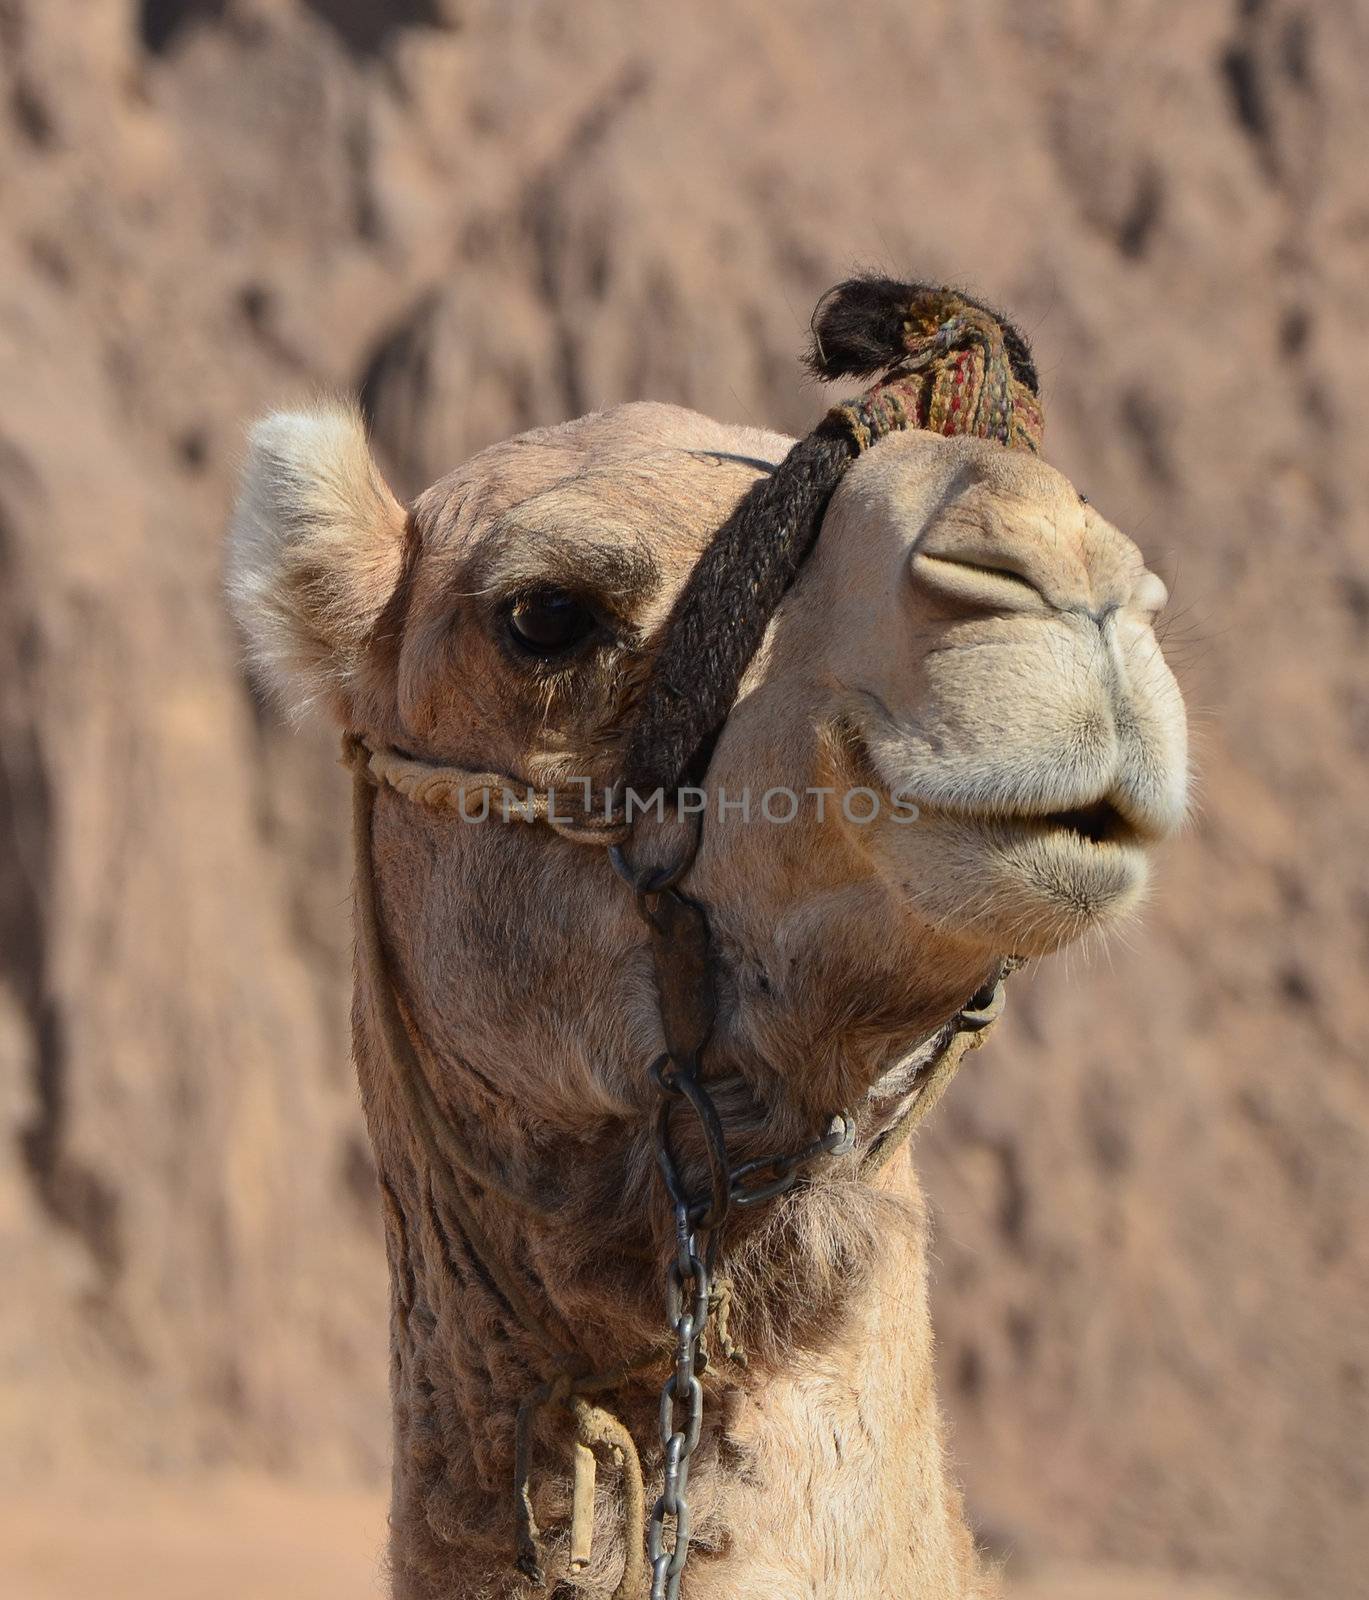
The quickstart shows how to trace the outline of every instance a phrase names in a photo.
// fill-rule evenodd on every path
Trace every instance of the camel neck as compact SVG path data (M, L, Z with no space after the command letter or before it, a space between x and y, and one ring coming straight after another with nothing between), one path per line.
M868 1196L867 1226L882 1233L882 1249L849 1264L819 1314L782 1303L814 1286L781 1289L739 1322L753 1340L745 1364L718 1360L706 1377L705 1423L691 1478L696 1537L685 1589L691 1600L770 1600L774 1595L968 1597L981 1595L957 1494L944 1472L942 1428L934 1397L923 1212L911 1171L902 1163ZM395 1448L391 1553L396 1600L515 1600L542 1592L612 1600L626 1558L621 1477L610 1462L599 1468L591 1565L566 1589L574 1430L568 1413L549 1408L538 1421L533 1443L533 1498L547 1546L547 1589L531 1588L514 1569L514 1417L544 1367L434 1193L421 1194L412 1171L384 1169L392 1295L392 1388ZM601 1357L622 1343L620 1307L647 1294L642 1268L582 1248L575 1273L586 1341L598 1335ZM656 1413L659 1372L625 1383L610 1402L640 1451L650 1505L662 1472ZM523 1255L530 1267L558 1245L527 1235ZM831 1221L812 1216L803 1226L821 1231ZM817 1591L803 1573L829 1574ZM562 1285L546 1295L568 1304Z
M524 1520L543 1527L549 1579L568 1573L575 1407L567 1382L613 1373L600 1408L632 1441L615 1455L620 1468L639 1457L654 1492L662 1471L657 1416L661 1370L639 1371L644 1356L665 1355L661 1263L669 1259L669 1217L658 1201L648 1117L604 1114L589 1132L539 1139L492 1090L495 1080L452 1053L433 1013L407 1017L384 948L371 843L371 793L357 782L359 951L355 1052L384 1194L392 1289L395 1456L392 1559L398 1600L481 1600L534 1593L514 1570L515 1482L525 1485ZM745 1361L719 1343L706 1382L709 1405L690 1481L696 1544L686 1592L692 1597L774 1594L776 1573L805 1540L840 1546L838 1594L882 1593L889 1537L879 1509L900 1498L920 1513L899 1570L899 1593L948 1596L973 1593L951 1577L959 1512L943 1477L927 1327L923 1219L907 1169L870 1183L849 1160L758 1214L733 1236L733 1337ZM592 1542L579 1516L577 1595L614 1598L641 1514L620 1504L632 1474L608 1471L598 1492L577 1497L595 1526ZM752 1099L753 1073L719 1079L729 1123L744 1135L774 1133L774 1112ZM909 1585L935 1551L935 1587ZM488 1101L498 1124L481 1130L473 1105ZM813 1550L794 1571L815 1570ZM488 1158L497 1149L512 1172Z

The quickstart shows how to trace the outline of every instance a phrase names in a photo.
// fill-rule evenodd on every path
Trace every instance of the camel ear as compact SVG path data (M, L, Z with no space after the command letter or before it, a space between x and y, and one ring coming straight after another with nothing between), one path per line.
M230 526L227 569L230 604L249 641L252 660L265 681L296 711L325 703L344 721L358 696L372 632L398 581L402 563L405 516L372 459L361 417L353 408L336 402L300 412L269 414L252 427L239 494Z

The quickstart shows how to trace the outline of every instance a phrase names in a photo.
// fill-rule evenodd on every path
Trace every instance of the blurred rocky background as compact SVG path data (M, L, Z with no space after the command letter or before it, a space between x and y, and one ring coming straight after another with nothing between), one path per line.
M1007 306L1033 337L1046 388L1049 457L1146 549L1175 594L1165 642L1194 709L1200 801L1142 923L1102 954L1062 959L1016 987L1006 1031L961 1079L917 1153L937 1214L935 1311L955 1450L977 1524L1023 1600L1352 1600L1369 1594L1369 514L1369 9L1359 0L872 0L870 4L459 0L0 0L0 1501L0 1591L23 1600L376 1595L387 1444L385 1284L372 1180L348 1065L349 900L344 787L330 736L286 728L255 698L219 599L221 538L245 418L326 387L361 391L397 488L410 493L492 439L627 398L666 398L733 420L803 430L824 405L795 362L816 296L857 265L951 279Z

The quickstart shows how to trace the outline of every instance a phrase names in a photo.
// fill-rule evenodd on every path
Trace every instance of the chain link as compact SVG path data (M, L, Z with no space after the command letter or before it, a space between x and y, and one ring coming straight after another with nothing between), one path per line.
M707 1323L711 1277L687 1201L674 1203L677 1249L666 1270L666 1305L675 1343L673 1370L662 1389L659 1420L664 1459L664 1485L648 1518L647 1549L651 1573L651 1600L676 1600L691 1541L691 1514L687 1493L691 1458L699 1442L702 1427L704 1395L698 1372L701 1355L700 1343ZM665 1146L658 1146L658 1156L664 1152L663 1167L673 1164Z

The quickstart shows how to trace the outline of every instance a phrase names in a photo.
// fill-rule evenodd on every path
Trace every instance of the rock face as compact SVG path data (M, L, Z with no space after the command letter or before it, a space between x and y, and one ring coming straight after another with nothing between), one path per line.
M348 1478L381 1474L386 1450L384 1284L371 1179L347 1062L348 909L344 787L323 732L289 732L253 697L218 596L221 536L243 418L326 385L362 390L397 487L409 493L495 437L626 398L672 399L733 420L804 429L823 405L794 362L815 297L857 263L953 279L1008 306L1032 335L1046 385L1049 457L1152 555L1175 591L1167 644L1196 713L1200 806L1142 925L1101 960L1064 960L1018 986L1006 1035L965 1075L917 1151L939 1219L937 1318L957 1455L986 1538L1036 1555L1186 1569L1271 1597L1369 1596L1369 1186L1369 988L1369 461L1362 444L1369 314L1368 23L1353 0L916 5L492 5L480 0L0 0L0 998L0 1473L180 1469L223 1461Z

